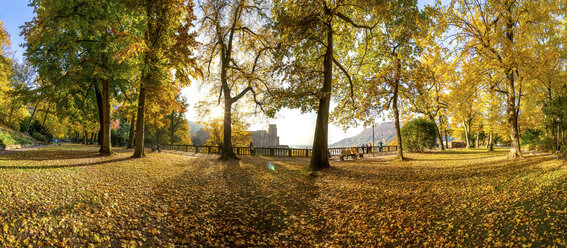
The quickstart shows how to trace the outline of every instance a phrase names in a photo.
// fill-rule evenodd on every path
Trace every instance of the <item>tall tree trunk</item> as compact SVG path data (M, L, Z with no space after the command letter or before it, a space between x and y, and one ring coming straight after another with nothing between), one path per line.
M466 149L470 149L470 145L471 141L470 140L470 125L468 121L464 120L463 119L463 123L465 134Z
M492 130L489 135L489 151L494 151L494 135Z
M128 142L127 147L128 149L133 148L133 144L135 128L136 123L135 122L136 118L136 114L134 113L130 122L130 126Z
M475 143L475 148L480 148L479 143L480 137L480 133L478 130L476 133L476 137L475 141L476 145Z
M174 124L174 110L171 111L170 122L170 145L173 146L174 141L174 137L176 124Z
M155 138L155 143L158 145L160 145L161 141L161 138L162 132L157 128L156 127ZM154 121L154 125L157 127L157 125L156 126Z
M94 140L95 134L97 132L92 132L91 135L90 140L90 144L94 144Z
M395 120L396 137L397 143L397 150L398 150L397 154L397 158L404 161L403 150L401 132L401 128L399 116L398 103L399 85L399 81L396 80L394 87L394 92L392 105L393 105L394 116Z
M86 146L87 142L88 132L86 131L84 131L83 144L85 144Z
M28 122L26 128L25 132L28 133L30 129L32 122L34 116L38 107L39 103L38 101L33 109L32 113Z
M45 126L45 123L47 119L47 117L49 113L49 107L46 107L45 110L44 117L42 123L43 126Z
M140 158L145 156L144 149L144 120L145 102L145 98L146 90L144 84L145 79L143 79L141 83L141 87L138 99L138 109L136 127L135 145L135 149L133 157Z
M102 132L104 128L103 123L103 118L104 120L103 113L103 99L98 82L95 82L94 86L95 90L95 94L97 105L98 111L99 129L97 137L97 142L100 148L98 152L102 152L102 147L101 143L102 137Z
M401 133L401 126L399 116L398 101L399 93L399 89L401 69L401 63L400 59L396 59L396 77L394 83L394 88L392 105L394 114L395 122L396 135L397 145L397 158L401 160L404 160L403 151L403 147L402 142L403 144Z
M324 59L324 74L322 91L323 95L321 96L318 108L316 123L314 138L310 163L310 170L316 171L330 167L328 152L328 123L329 117L330 101L332 86L333 44L333 32L332 27L328 26L327 29L327 48Z
M513 72L509 72L507 76L508 89L507 98L507 120L510 127L510 136L511 144L510 151L508 155L509 159L523 158L521 151L519 137L518 119L517 112L516 100L514 84L514 77Z
M102 110L103 115L102 122L102 132L101 149L100 154L103 155L107 155L107 156L112 154L111 144L110 143L111 139L110 124L110 102L109 81L107 78L102 80L103 85L102 89L103 111Z
M224 107L223 130L223 138L221 156L220 154L219 160L223 160L238 159L235 154L232 147L232 142L231 135L232 137L231 120L231 112L232 100L230 96L230 91L224 91L224 101L225 105Z
M444 147L443 140L441 135L441 131L439 125L436 124L435 119L433 116L430 116L430 120L434 123L436 129L438 141L439 141L439 145L441 150L445 150L445 145Z
M505 79L507 86L507 121L509 125L510 131L511 148L508 155L508 159L523 158L521 151L519 138L518 113L519 106L516 106L516 93L515 86L514 65L510 65L508 69L507 67L505 73ZM512 18L511 14L509 12L504 19L506 23L505 36L506 39L504 49L504 53L509 57L511 53L511 47L514 43L514 30L516 23ZM510 12L512 11L509 9L507 10Z
M449 149L449 141L448 136L449 138L448 133L448 132L449 131L445 130L445 136L446 148Z

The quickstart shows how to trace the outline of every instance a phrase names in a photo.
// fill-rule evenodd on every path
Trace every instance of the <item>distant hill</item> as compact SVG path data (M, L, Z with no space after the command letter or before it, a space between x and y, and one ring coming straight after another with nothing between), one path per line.
M208 138L208 134L205 130L204 132L203 126L202 126L197 123L192 121L188 121L188 125L190 126L190 135L192 142L193 145L203 145Z
M361 132L357 135L352 137L343 139L335 143L330 145L329 147L341 147L358 146L362 144L372 144L372 127L368 127ZM395 138L395 127L393 122L387 122L376 125L374 129L374 136L375 144L378 144L379 140L386 141L382 144L385 146L392 140Z
M195 134L200 130L198 129L202 129L204 127L202 126L197 123L193 121L188 121L188 125L190 126L190 132L191 136Z

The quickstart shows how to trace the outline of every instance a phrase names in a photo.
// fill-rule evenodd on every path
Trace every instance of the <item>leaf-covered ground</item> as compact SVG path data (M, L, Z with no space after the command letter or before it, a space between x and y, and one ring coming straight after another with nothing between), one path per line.
M456 246L511 246L515 247L566 246L567 226L567 162L540 155L513 162L505 160L506 151L493 152L457 150L444 153L409 154L411 161L397 162L385 157L342 162L334 161L331 169L315 173L307 171L308 160L300 158L243 157L240 161L224 163L207 156L192 156L168 153L150 153L145 159L130 159L131 151L118 149L113 157L98 157L94 146L64 145L8 154L0 156L0 247L41 246L147 247L242 246L398 246L402 247L415 246L451 247Z

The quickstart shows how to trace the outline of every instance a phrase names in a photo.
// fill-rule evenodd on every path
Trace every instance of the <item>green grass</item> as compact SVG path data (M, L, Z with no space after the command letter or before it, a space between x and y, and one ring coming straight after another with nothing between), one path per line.
M199 246L357 246L361 247L392 246L409 247L447 246L514 247L565 246L567 226L567 162L554 160L551 156L532 156L516 161L505 160L508 151L460 150L406 155L410 160L402 162L384 158L366 158L358 161L332 162L332 168L314 173L307 171L308 158L282 158L242 156L242 161L217 162L214 157L181 155L168 153L152 153L142 159L131 159L132 150L115 149L116 155L109 157L96 156L97 147L77 145L63 145L0 156L0 247L31 246L132 246L136 247Z

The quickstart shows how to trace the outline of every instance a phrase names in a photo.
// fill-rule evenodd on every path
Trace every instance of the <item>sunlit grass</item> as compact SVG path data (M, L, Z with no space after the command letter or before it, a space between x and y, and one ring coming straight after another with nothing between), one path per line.
M131 159L132 150L118 149L113 157L98 157L96 147L77 145L48 146L38 150L0 156L0 246L98 246L249 246L457 246L564 246L567 227L567 162L554 160L552 156L528 155L523 160L513 161L506 160L507 150L498 150L490 153L483 149L457 150L419 154L407 154L408 161L395 161L390 157L366 158L358 161L332 162L332 168L314 173L307 171L309 158L282 158L241 156L242 160L225 163L216 161L215 157L191 156L166 153L150 153L144 159Z

